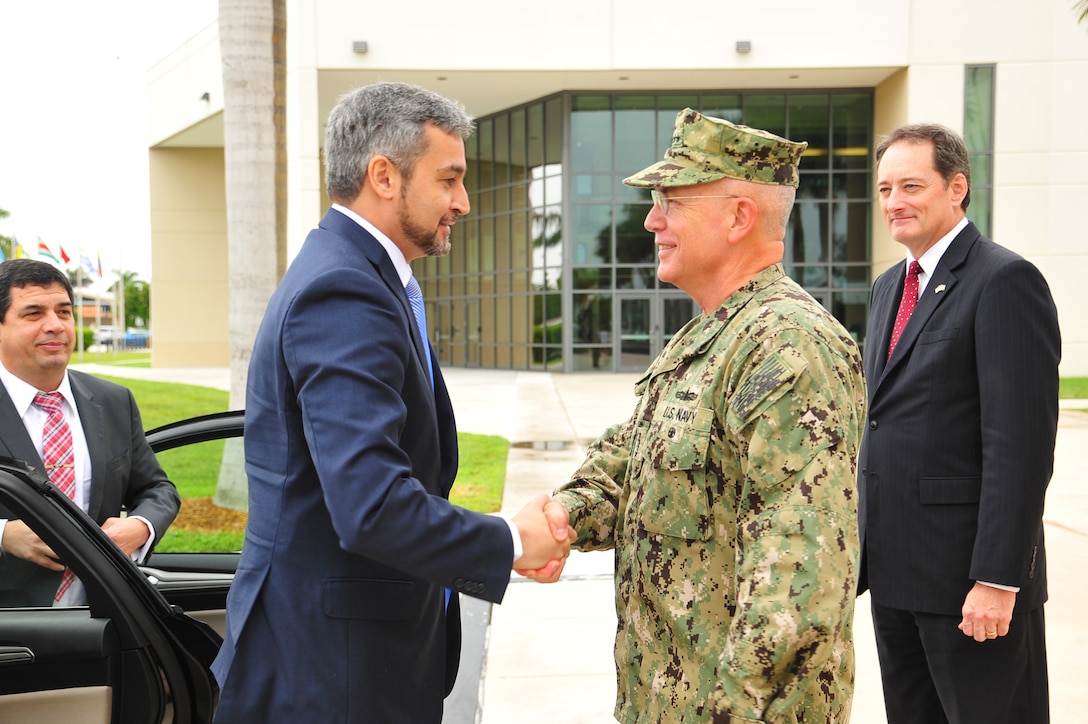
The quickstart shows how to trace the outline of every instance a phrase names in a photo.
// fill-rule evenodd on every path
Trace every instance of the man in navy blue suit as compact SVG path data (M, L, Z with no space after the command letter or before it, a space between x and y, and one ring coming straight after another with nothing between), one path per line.
M324 154L331 208L308 238L270 301L253 349L247 386L245 450L249 489L249 516L243 552L228 600L225 642L213 668L222 689L217 722L440 722L443 702L456 676L460 637L458 592L500 603L512 568L548 570L570 553L566 514L542 492L510 521L457 508L447 500L457 469L457 440L452 408L438 363L417 321L407 289L417 288L408 262L449 252L451 227L469 210L464 143L474 126L461 105L418 87L379 82L344 95L329 116Z
M879 203L893 238L907 248L907 260L882 274L874 283L864 361L869 398L868 423L859 455L859 510L862 541L861 590L869 589L888 718L891 724L987 723L1040 724L1049 720L1043 605L1047 596L1042 518L1045 491L1052 473L1056 429L1060 338L1056 310L1047 285L1037 267L982 235L965 215L970 199L970 165L963 139L942 125L922 124L899 128L877 147Z

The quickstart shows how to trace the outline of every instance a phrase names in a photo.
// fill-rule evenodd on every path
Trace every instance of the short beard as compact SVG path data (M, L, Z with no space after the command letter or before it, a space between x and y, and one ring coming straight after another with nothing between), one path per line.
M401 197L403 202L398 215L398 219L402 232L409 242L415 245L427 256L443 256L449 253L452 245L449 238L442 240L439 235L437 229L431 230L417 224L411 219L405 193L406 189L402 189Z

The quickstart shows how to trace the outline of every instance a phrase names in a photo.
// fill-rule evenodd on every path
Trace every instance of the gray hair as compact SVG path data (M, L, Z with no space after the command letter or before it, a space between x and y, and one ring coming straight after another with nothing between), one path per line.
M443 131L467 139L474 131L474 124L463 105L418 86L395 82L380 82L358 88L343 95L329 115L324 149L327 191L331 200L351 202L359 195L370 161L376 156L385 156L409 179L416 162L427 151L424 132L427 125L431 124Z

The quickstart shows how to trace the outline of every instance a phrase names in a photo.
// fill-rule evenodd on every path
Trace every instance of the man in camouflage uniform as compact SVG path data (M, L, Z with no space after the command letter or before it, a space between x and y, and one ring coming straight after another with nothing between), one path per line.
M553 497L568 510L579 548L616 550L618 719L623 722L848 722L854 677L852 631L858 551L855 463L866 401L859 351L848 332L782 270L783 238L798 181L797 164L807 145L686 110L679 114L666 159L623 181L628 185L652 189L655 202L645 222L659 248L659 277L686 291L704 311L679 331L636 386L640 400L631 419L606 431L590 448L584 464Z

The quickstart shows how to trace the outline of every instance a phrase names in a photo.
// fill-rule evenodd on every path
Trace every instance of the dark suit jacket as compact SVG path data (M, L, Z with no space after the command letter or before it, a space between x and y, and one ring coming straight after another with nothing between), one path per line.
M249 518L240 565L228 598L226 639L213 668L222 688L217 721L439 722L443 699L455 677L460 636L456 591L500 602L509 579L514 547L505 521L454 507L446 501L457 467L456 431L450 400L436 359L433 391L425 362L431 348L419 337L403 286L385 250L368 232L339 212L331 209L306 241L270 301L256 339L248 376L245 445L249 492ZM454 591L447 616L443 608L443 586Z
M868 424L859 455L860 525L862 544L861 590L870 589L873 602L887 607L959 616L965 596L976 580L1022 587L1015 604L1018 612L1041 606L1047 597L1042 521L1045 491L1051 476L1057 421L1057 394L1060 339L1055 306L1044 278L1032 264L981 235L971 223L955 238L936 267L889 361L885 364L890 333L903 288L905 264L898 264L873 283L865 363L869 399Z
M129 389L77 371L68 370L70 384L87 442L92 472L88 502L88 515L99 524L125 510L130 515L139 515L151 522L155 530L157 543L177 515L181 498L156 459L146 440L139 410ZM0 557L0 607L51 605L62 574L3 553ZM0 384L0 454L23 460L41 469L43 464L5 388ZM0 505L0 518L13 518L12 514Z

